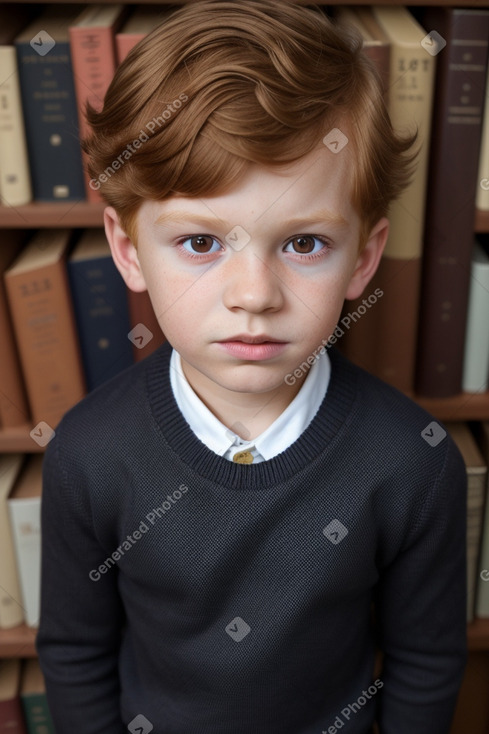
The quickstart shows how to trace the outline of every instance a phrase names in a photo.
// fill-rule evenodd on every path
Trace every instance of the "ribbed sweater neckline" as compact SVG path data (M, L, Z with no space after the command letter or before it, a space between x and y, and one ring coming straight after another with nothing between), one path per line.
M266 490L272 486L282 484L316 460L342 428L352 409L356 394L358 373L354 366L333 346L328 351L331 362L331 377L327 392L316 414L304 432L284 451L269 460L255 464L241 464L229 461L213 452L195 435L178 407L172 391L169 372L172 347L169 342L164 342L147 360L147 383L148 399L155 420L167 444L192 471L214 483L233 490Z

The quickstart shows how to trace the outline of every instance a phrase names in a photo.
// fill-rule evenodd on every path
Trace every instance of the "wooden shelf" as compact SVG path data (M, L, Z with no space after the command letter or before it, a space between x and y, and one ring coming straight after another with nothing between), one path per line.
M0 629L0 658L18 658L37 657L37 653L35 647L35 640L37 633L37 628L31 628L24 624L8 629Z
M482 393L462 393L453 397L443 398L425 398L418 396L409 396L413 399L423 408L429 412L435 417L444 422L449 421L489 420L489 392Z
M25 453L38 453L45 450L29 435L34 425L27 424L13 428L8 428L0 429L0 453L18 452Z
M469 651L478 651L489 650L489 619L476 619L468 624L467 629L468 647Z
M91 203L84 200L65 202L35 202L16 207L0 206L0 228L28 228L41 227L52 228L75 227L103 227L103 210L107 205L103 203Z
M474 228L476 232L483 233L489 232L489 211L484 211L476 210L475 224Z

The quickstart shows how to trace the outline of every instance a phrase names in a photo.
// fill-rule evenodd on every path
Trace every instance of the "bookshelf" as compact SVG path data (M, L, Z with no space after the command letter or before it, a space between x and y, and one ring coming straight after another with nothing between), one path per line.
M62 203L34 202L23 206L13 207L0 206L0 229L71 228L93 228L103 226L104 203L96 204L81 200ZM489 391L481 394L465 393L442 399L430 399L410 394L411 398L441 421L489 420ZM0 658L36 656L35 643L36 629L23 624L10 629L0 629ZM29 435L34 425L26 424L18 428L0 429L0 453L16 452L37 453L44 451ZM489 619L477 619L467 625L469 653L486 654L485 660L489 671ZM489 8L489 0L432 0L428 5L439 6ZM476 210L474 214L474 233L489 233L489 212ZM145 0L145 4L162 5L180 5L199 0ZM407 6L426 6L425 0L412 0ZM368 6L372 4L371 0L357 0L355 4ZM31 2L44 4L41 0L15 0L19 4ZM309 5L308 0L294 0L299 5ZM334 0L328 5L352 4ZM63 0L63 4L79 3L79 0ZM378 4L390 5L403 4L399 2L386 2ZM62 0L50 0L50 4L61 4ZM489 734L489 714L485 733ZM132 4L141 4L136 0Z

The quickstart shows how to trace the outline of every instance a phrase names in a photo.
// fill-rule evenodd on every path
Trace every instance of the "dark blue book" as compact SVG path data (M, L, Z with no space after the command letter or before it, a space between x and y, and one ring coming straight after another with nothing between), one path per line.
M83 6L77 5L50 5L15 38L23 112L34 200L61 201L85 199L85 193L76 101L68 30Z
M109 245L103 229L91 229L83 232L67 261L68 274L83 363L88 392L92 390L133 363L132 341L128 337L131 327L126 285L112 258Z

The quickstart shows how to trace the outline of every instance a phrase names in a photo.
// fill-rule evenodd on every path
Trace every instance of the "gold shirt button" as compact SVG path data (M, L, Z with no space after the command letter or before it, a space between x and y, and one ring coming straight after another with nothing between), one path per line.
M254 457L250 451L241 451L234 454L233 458L233 462L245 464L249 464L254 461Z

